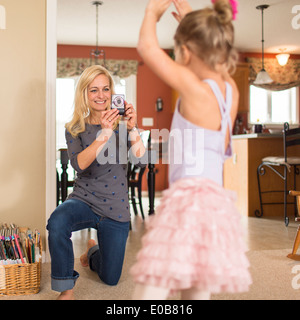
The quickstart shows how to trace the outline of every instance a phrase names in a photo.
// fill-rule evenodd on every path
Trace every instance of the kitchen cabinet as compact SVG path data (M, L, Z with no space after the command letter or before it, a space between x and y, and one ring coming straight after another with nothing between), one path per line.
M239 91L239 102L238 113L247 113L249 110L249 68L248 63L238 63L235 72L232 76L232 77L235 81Z

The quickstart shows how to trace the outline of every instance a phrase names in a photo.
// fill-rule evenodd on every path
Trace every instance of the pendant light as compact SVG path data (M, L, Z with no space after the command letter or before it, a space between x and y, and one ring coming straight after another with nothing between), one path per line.
M269 7L269 5L260 5L256 7L256 9L261 10L262 20L262 41L261 39L262 45L262 68L258 74L254 82L254 84L260 84L258 85L264 84L268 84L273 82L269 75L264 68L264 26L263 21L264 23L263 16L263 11Z
M96 49L92 49L90 52L90 65L96 64L95 65L99 64L98 58L101 57L103 61L102 66L108 70L112 75L118 75L118 74L120 70L120 64L118 63L113 64L113 68L109 68L106 61L106 57L105 50L103 49L99 49L98 42L98 31L99 27L98 26L99 22L98 15L98 7L102 5L103 5L103 1L93 1L91 5L95 5L96 9ZM117 81L116 78L115 81Z
M98 9L99 5L101 5L104 3L101 1L94 1L92 4L96 6L96 49L92 49L90 52L90 58L91 62L90 64L98 64L98 58L101 57L102 57L103 61L103 66L106 67L105 51L101 49L101 50L99 49L98 44ZM95 59L94 63L93 62L93 58Z
M286 49L278 49L282 52L280 54L276 55L277 60L280 65L282 66L286 65L290 56L291 55L285 52Z

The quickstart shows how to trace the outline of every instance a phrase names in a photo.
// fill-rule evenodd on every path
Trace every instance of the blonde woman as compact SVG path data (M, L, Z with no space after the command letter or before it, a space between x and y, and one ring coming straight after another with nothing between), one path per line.
M58 299L74 299L73 287L79 275L74 269L74 257L71 238L72 232L86 228L95 228L98 232L98 246L94 240L89 240L87 250L80 258L81 264L97 272L101 280L108 285L117 285L122 269L126 243L129 231L130 219L127 186L127 154L128 148L140 161L140 165L145 165L142 157L146 152L136 126L136 113L132 105L125 102L125 113L122 120L117 109L111 109L111 100L114 90L113 81L108 71L101 66L95 65L86 69L80 77L75 94L75 105L73 119L66 126L66 139L70 163L77 173L73 191L65 202L59 205L52 214L48 222L47 228L49 232L49 248L51 256L51 273L52 289L61 293Z
M143 246L137 257L137 261L130 271L137 284L133 299L166 299L171 293L180 292L182 299L210 299L210 293L247 291L252 281L248 269L249 265L245 252L246 251L239 214L234 205L234 196L223 188L223 162L232 154L231 141L231 129L237 113L238 101L238 90L228 71L234 68L236 53L233 46L234 34L232 22L236 12L236 0L214 0L211 7L200 10L192 11L186 0L149 0L141 29L138 50L143 59L162 80L179 92L180 96L173 117L171 130L183 133L170 142L169 189L165 191L155 215L149 224L147 233L143 239ZM159 47L156 32L156 24L173 1L178 12L173 14L180 22L175 34L175 62ZM184 155L181 165L171 161L178 157ZM185 139L188 132L191 139Z

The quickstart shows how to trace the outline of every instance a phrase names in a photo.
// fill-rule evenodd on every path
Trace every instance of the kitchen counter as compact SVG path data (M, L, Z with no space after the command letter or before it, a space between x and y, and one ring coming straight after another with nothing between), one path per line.
M232 139L245 139L262 138L282 138L282 133L252 133L248 134L244 134L232 135Z
M257 169L264 157L271 156L279 156L283 154L283 138L281 133L253 133L249 134L233 135L233 156L225 161L224 168L224 184L225 188L235 191L237 196L236 204L240 213L246 216L255 216L255 211L260 210L260 206L258 190L257 173ZM283 190L283 180L276 174L267 168L265 175L261 179L262 190L268 190L272 189ZM283 209L283 205L269 205L264 207L264 217L273 216L284 217ZM283 199L283 194L279 193L273 193L272 195L264 194L265 201L270 202L281 202ZM291 152L290 156L300 156L300 150L299 146L295 146ZM289 176L288 181L288 190L292 190L293 179ZM288 205L288 214L291 218L293 214L293 205ZM300 175L297 175L297 186L300 186ZM288 196L290 202L294 201L292 197Z

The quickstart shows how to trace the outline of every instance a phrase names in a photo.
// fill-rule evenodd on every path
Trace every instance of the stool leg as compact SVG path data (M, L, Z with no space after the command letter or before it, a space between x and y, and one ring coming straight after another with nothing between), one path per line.
M296 237L294 242L294 246L293 249L292 254L296 254L299 247L300 241L300 228L299 226L297 232Z
M287 257L295 260L300 260L300 256L296 254L300 244L300 225L297 230L297 232L293 247L292 253L287 255Z
M258 217L262 217L263 215L263 209L262 196L261 192L260 177L260 171L263 166L263 164L262 164L258 166L257 171L257 176L258 188L260 204L260 213L257 209L255 212L255 215Z
M287 168L288 167L284 166L284 221L286 226L288 226L289 223L289 219L287 215L287 192L288 194L287 187Z

